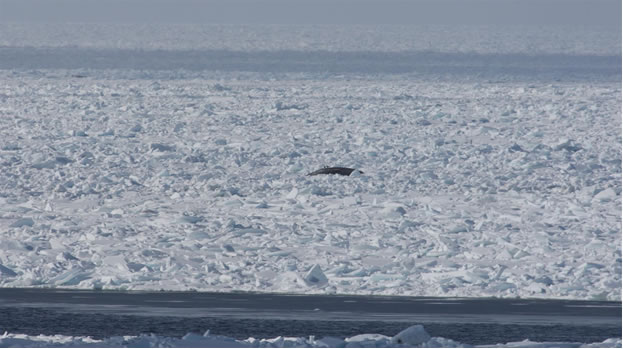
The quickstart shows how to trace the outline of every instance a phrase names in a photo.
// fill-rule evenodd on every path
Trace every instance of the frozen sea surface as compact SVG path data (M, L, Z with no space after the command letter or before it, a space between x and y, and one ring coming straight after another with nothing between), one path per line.
M226 47L210 44L189 51L193 38L181 40L181 47L114 43L113 36L97 35L97 25L84 32L70 30L58 40L39 29L21 44L15 44L22 32L4 24L4 46L0 47L0 194L0 285L4 287L42 287L290 292L408 295L526 297L620 300L621 291L621 138L620 33L601 36L597 41L560 34L567 46L521 46L530 42L551 42L552 32L535 33L539 40L522 39L518 32L501 32L515 39L517 51L494 39L474 44L474 52L447 44L451 52L385 49L367 50L375 40L353 46L352 32L330 46L300 50L292 47L285 29L266 53L248 46ZM357 177L304 175L326 165L359 168L365 173Z

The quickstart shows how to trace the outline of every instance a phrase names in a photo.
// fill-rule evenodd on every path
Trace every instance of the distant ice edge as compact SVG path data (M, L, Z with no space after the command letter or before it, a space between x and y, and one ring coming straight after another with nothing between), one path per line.
M222 347L259 347L263 348L304 347L332 348L349 347L470 347L472 346L441 337L431 337L426 331L422 325L414 325L391 337L379 334L362 334L342 339L334 337L326 337L317 339L313 336L305 337L285 337L281 336L269 339L257 339L251 337L245 340L239 340L229 337L211 334L209 330L202 335L193 333L189 333L181 338L166 337L149 334L142 334L138 336L120 336L97 340L90 337L55 335L43 335L33 336L22 334L5 333L0 336L0 347ZM610 338L600 342L589 343L569 342L534 342L527 339L523 341L482 345L476 347L585 347L591 348L598 347L621 347L622 343L621 338Z

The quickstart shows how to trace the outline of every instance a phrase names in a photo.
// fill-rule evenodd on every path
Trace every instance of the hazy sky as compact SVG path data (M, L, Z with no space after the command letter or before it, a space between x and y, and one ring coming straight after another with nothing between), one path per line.
M602 24L621 27L621 0L0 0L0 22L143 22L220 23L242 24L246 23L279 24L496 24L501 23L535 25L562 24L585 25Z

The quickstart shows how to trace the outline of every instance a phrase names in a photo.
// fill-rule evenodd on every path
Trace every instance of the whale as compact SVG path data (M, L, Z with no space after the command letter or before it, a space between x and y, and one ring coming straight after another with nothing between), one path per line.
M323 168L322 168L307 174L308 176L312 176L326 174L336 174L344 176L349 176L355 171L362 174L364 172L362 171L351 168L341 167L325 167Z

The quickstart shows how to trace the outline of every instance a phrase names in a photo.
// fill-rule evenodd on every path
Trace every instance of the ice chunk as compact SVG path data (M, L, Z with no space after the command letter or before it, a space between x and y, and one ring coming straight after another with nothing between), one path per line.
M17 276L17 273L5 266L1 264L0 265L0 277L13 277Z
M80 268L75 268L61 274L55 278L51 280L54 284L59 285L70 286L74 286L80 283L80 282L89 278L91 273L85 272Z
M65 165L73 162L75 161L67 157L63 156L57 156L56 158L55 156L55 161L60 164L63 165Z
M298 194L298 190L297 188L293 188L286 196L287 199L295 199Z
M99 134L99 136L114 136L114 130L110 129L107 130Z
M432 124L431 122L425 119L421 118L416 120L416 124L420 126L428 126Z
M337 348L344 347L345 343L346 342L342 339L335 337L323 337L323 338L317 341L316 342L317 345L321 347L325 346L331 348Z
M374 282L382 282L394 280L400 278L400 276L398 275L392 274L388 274L376 273L371 276L370 275L369 281Z
M622 342L621 338L609 338L601 342L596 342L588 344L583 345L583 347L600 347L621 348L622 344Z
M493 290L496 292L503 292L507 290L514 289L518 288L515 284L507 282L499 282L489 286L488 289Z
M406 232L411 228L421 225L421 223L409 220L405 220L403 221L402 221L397 230L397 232L401 233L405 233Z
M125 259L123 255L116 255L114 256L107 256L102 259L103 263L110 266L114 266L121 269L124 269L126 264Z
M389 218L399 218L403 216L407 213L405 209L401 206L387 206L381 211Z
M196 232L191 232L188 237L191 239L200 240L207 239L211 237L207 232L203 231L194 231Z
M296 151L291 151L293 152L290 152L281 156L283 158L297 158L302 156L301 153L300 153Z
M607 202L616 199L616 193L612 188L608 188L601 191L594 196L594 200L597 200L601 202Z
M56 260L59 261L70 261L74 260L75 261L80 260L68 252L63 252L58 255L57 254Z
M305 104L286 104L280 101L279 101L275 103L275 107L277 111L290 110L303 110L309 107Z
M203 219L203 217L199 216L195 216L185 215L179 218L180 223L186 223L195 224L201 222Z
M426 331L422 325L414 325L402 331L393 337L392 336L391 342L395 344L410 346L416 346L426 342L430 340L430 335Z
M167 255L166 253L159 250L153 249L142 250L141 254L146 257L150 257L158 259L166 257Z
M131 128L130 127L130 131L135 132L139 132L143 130L143 129L142 125L138 124L137 124Z
M510 148L509 146L508 151L512 153L515 152L526 152L521 146L516 143L514 143Z
M17 228L21 227L26 226L32 227L34 224L34 222L32 218L21 218L10 225L10 227L14 227Z
M150 146L150 147L153 151L164 152L174 152L175 150L175 146L165 145L167 144L156 143L152 143Z
M534 281L538 283L545 284L543 285L549 286L553 284L553 280L548 276L540 276L542 277L535 278Z
M532 283L524 289L538 294L541 293L545 293L545 291L542 284L538 283Z
M10 143L3 146L0 149L7 151L14 151L19 150L21 149L17 143Z
M591 269L601 269L605 267L603 264L594 263L588 262L586 262L584 263L578 267L579 270L583 270L585 271Z
M174 127L173 131L176 133L178 133L183 130L186 126L186 123L184 122L178 122Z
M192 347L208 347L219 348L242 347L249 347L250 345L242 341L238 341L234 338L217 335L206 334L202 335L190 333L181 338L180 343L181 346ZM139 346L137 345L129 345L132 346Z
M565 140L554 147L554 150L559 151L561 150L565 150L569 152L576 152L582 149L580 145L575 142L571 140Z
M222 85L218 83L217 82L214 86L213 84L213 89L220 92L227 91L231 91L232 89L233 88Z
M51 160L49 161L41 162L33 164L31 167L37 169L52 169L56 166L57 162L53 160Z
M391 339L390 337L380 334L359 334L361 335L356 335L345 339L345 342L347 342L346 347L386 347L390 343Z
M260 235L265 234L268 232L267 231L262 229L256 228L242 228L244 229L239 229L232 231L233 234L239 236L249 234L255 234Z
M190 163L205 163L209 161L206 159L204 154L198 154L196 155L190 155L184 158L184 161Z
M447 231L448 234L452 234L463 233L470 231L469 230L468 226L463 224L459 224L459 225L454 226Z
M148 266L144 264L135 262L127 262L126 265L129 270L133 272L138 272L146 268L146 270L151 271L153 270Z
M305 281L310 285L319 285L317 286L325 285L328 281L327 277L325 275L320 267L316 263L309 271L304 278Z
M326 188L320 187L316 185L313 185L310 190L311 194L321 196L328 196L332 195L332 192Z
M66 248L65 244L63 239L57 238L50 238L49 242L50 248L62 250Z

